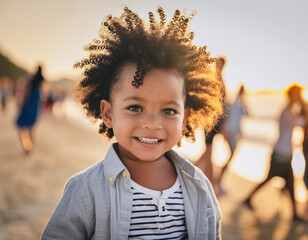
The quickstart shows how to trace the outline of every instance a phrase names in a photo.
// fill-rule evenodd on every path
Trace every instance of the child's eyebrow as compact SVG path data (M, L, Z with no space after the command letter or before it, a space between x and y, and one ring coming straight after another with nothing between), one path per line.
M178 103L174 101L165 101L164 104L169 105L174 105L178 107L182 106Z
M123 101L135 100L136 101L144 101L143 98L139 97L126 97L126 99L125 97Z

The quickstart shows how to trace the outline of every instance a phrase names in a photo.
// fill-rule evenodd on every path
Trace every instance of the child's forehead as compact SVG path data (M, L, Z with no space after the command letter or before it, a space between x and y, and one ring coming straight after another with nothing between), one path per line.
M137 90L141 90L142 88L142 84L139 88L135 88L132 83L133 82L135 77L136 77L137 68L137 64L135 63L130 62L125 64L118 69L117 80L115 84L115 85L119 85L117 87L123 86L123 85L131 87ZM168 76L173 76L179 79L180 79L184 87L184 77L175 69L168 69L156 67L148 70L145 75L143 80L147 79L150 74L154 74L164 78Z
M179 94L175 92L181 92L185 97L184 82L184 77L175 70L174 69L152 68L147 71L142 80L143 84L137 88L132 84L136 76L137 66L135 63L129 63L124 65L119 69L118 74L115 80L116 80L111 90L111 98L120 92L130 92L131 94L142 95L150 93L151 94L154 90L159 91L162 95L162 91L165 93L169 91L171 95Z

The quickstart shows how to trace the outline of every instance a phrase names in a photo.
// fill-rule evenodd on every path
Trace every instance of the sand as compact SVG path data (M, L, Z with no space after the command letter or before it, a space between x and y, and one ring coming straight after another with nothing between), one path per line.
M0 214L0 239L5 240L21 239L25 240L39 239L42 232L48 220L61 196L65 182L73 175L87 168L102 159L111 142L106 140L94 131L75 121L48 113L44 113L41 117L36 128L36 143L35 150L29 155L25 155L21 147L14 124L15 111L12 102L7 112L0 114ZM243 239L252 240L281 239L303 240L308 239L308 223L292 222L290 201L287 194L271 184L267 185L253 200L255 211L253 212L240 203L256 183L243 178L229 170L222 182L228 194L218 197L223 214L222 229L223 240ZM299 204L301 212L304 207Z

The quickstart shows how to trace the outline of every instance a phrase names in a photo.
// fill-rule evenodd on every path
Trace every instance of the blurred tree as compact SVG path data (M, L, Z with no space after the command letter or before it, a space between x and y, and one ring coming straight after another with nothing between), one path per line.
M3 77L9 77L13 79L13 81L14 81L21 77L28 76L29 74L26 70L18 66L12 62L5 56L0 52L0 78Z

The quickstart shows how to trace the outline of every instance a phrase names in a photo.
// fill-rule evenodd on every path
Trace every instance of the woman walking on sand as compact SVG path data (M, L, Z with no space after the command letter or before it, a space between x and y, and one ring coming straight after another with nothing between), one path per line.
M222 133L227 141L230 151L230 155L226 163L222 168L220 173L217 178L218 190L218 195L225 193L225 190L221 187L221 182L226 170L228 167L233 157L238 141L242 137L241 121L242 117L248 114L248 112L244 97L246 92L245 88L242 83L239 89L235 101L231 105L227 112L227 117L224 119L222 127Z
M16 125L18 129L19 136L21 140L22 145L25 152L27 154L31 152L33 148L33 127L37 121L40 110L41 100L40 101L41 90L41 86L44 79L41 66L39 66L36 74L32 77L31 81L27 84L23 102L18 116L16 121Z
M289 101L288 105L284 108L280 116L279 123L279 137L274 147L273 152L271 156L271 163L269 172L265 180L258 185L254 189L246 199L243 203L251 209L252 209L251 200L255 193L266 183L274 177L277 176L284 178L286 182L286 186L290 194L293 210L293 220L303 220L296 214L296 207L294 191L294 178L291 164L292 158L292 136L293 130L295 126L304 126L305 121L303 117L294 111L298 103L302 105L301 93L302 87L296 84L292 84L287 90L287 93Z
M303 108L303 112L305 116L305 120L304 135L304 139L302 144L303 152L305 163L304 180L305 185L308 191L308 114L307 109L308 111L308 106L305 104ZM308 218L308 199L307 201L306 214Z

